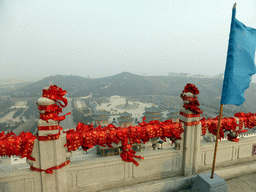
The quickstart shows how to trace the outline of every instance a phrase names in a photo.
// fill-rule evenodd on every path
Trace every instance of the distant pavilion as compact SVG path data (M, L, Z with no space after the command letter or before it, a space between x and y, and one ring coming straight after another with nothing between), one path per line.
M133 115L129 113L127 113L126 111L118 115L121 116L117 118L118 123L119 121L119 126L122 127L126 127L131 126L133 121L134 121L134 118L130 117Z
M104 110L99 110L101 111L96 111L94 116L93 119L95 120L95 124L97 128L100 124L102 128L103 127L104 127L108 125L109 123L109 119L108 121L109 117L109 114L110 116L109 112L108 112Z
M168 111L170 112L167 114L167 119L170 120L170 119L174 122L179 122L179 113L176 109L172 109Z
M163 113L160 112L162 111L158 108L154 106L154 103L153 106L149 108L145 108L145 113L143 113L144 117L146 117L145 123L146 122L151 122L149 121L159 120L161 122L165 120L165 118L163 118Z

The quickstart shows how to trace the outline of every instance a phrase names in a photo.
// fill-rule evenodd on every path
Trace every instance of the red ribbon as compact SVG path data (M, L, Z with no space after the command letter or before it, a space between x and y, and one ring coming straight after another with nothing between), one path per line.
M38 105L38 103L36 103L38 106L38 110L41 110L39 111L44 110L45 110L45 113L58 113L56 114L62 113L62 108L60 107L56 104L54 104L46 106L42 105Z
M50 99L55 101L57 100L61 100L64 104L64 105L57 101L61 106L62 107L66 107L68 102L66 97L65 99L64 96L65 95L67 91L63 91L63 89L59 87L56 86L58 85L51 85L48 90L43 89L43 93L42 97L46 97Z
M196 96L192 97L187 97L187 96L183 94L189 92L190 92L194 94L194 95L199 94L199 91L195 85L193 84L188 83L185 87L183 91L180 96L183 100L189 101L189 103L188 104L184 104L183 107L187 110L189 110L195 113L196 114L201 114L203 113L198 106L200 106L200 105L198 101Z
M59 139L60 135L60 131L59 129L59 133L55 134L53 134L46 136L38 136L38 140L40 141L44 141L55 140Z
M207 131L207 121L204 116L200 121L202 126L202 135L205 135Z
M183 112L180 111L180 115L184 116L188 118L196 117L200 117L200 114L187 114Z
M49 130L56 130L60 128L62 131L63 127L62 129L59 125L54 125L56 126L38 126L38 131Z
M181 120L180 121L180 122L184 123L185 126L190 126L197 125L201 122L198 121L190 122L185 122Z
M184 90L185 93L190 92L194 94L199 94L199 91L197 87L193 84L188 83L185 87Z
M53 174L53 170L61 169L62 168L70 163L70 160L67 161L57 166L52 167L45 170L33 167L32 165L30 168L33 172L34 171L43 172L44 170L44 172L49 174Z
M65 116L68 115L72 114L70 113L72 112L68 112L68 113L62 116L58 116L58 114L54 113L52 113L40 114L40 119L47 121L48 124L48 120L51 119L57 121L61 121L65 120Z

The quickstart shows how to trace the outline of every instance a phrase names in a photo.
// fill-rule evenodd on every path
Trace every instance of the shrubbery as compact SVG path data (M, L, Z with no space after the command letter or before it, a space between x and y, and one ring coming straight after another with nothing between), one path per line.
M18 109L15 113L14 112L13 118L15 118L21 115L22 113L25 109L23 108Z
M27 106L29 107L24 113L24 115L26 119L30 119L30 117L31 115L37 118L39 118L39 114L38 107L36 103L38 99L39 98L34 98L32 99L27 102Z

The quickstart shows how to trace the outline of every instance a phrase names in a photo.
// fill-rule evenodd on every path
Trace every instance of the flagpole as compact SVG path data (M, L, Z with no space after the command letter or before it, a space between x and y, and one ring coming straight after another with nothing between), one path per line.
M215 144L215 148L213 162L212 169L211 178L213 179L214 172L215 166L216 157L218 144L219 132L220 127L221 123L221 119L223 108L223 104L221 104L220 109L218 123L217 132Z
M212 169L211 177L209 177L213 179L214 172L215 166L216 157L218 144L219 135L219 131L221 123L221 120L223 108L223 104L221 104L220 107L219 117L218 122L217 131L216 138L215 147L213 160ZM233 6L233 9L237 8L236 7L236 2ZM233 15L232 16L233 18Z

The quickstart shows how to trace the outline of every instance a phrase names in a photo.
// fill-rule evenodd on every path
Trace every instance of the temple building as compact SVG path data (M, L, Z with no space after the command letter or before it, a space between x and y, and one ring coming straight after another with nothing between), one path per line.
M163 113L161 113L161 110L154 106L154 103L153 106L149 108L145 108L145 113L143 113L144 117L146 117L146 118L145 122L149 122L155 120L159 120L161 122L165 120L164 116L163 118Z
M97 128L100 124L102 128L103 127L104 127L108 125L109 123L109 119L108 121L109 117L109 114L110 116L109 112L108 112L104 110L99 110L101 111L96 111L94 116L93 118L95 121L95 125Z
M128 114L125 110L125 112L118 115L121 116L117 118L118 123L119 121L119 126L122 127L126 127L131 126L133 121L134 121L134 118L130 117L133 115L129 113Z
M151 122L149 121L159 120L159 122L161 122L165 120L164 116L163 118L163 113L161 113L161 110L154 106L154 103L153 106L149 108L145 108L145 113L143 113L144 117L146 117L145 122ZM150 141L152 144L153 150L155 150L157 146L157 144L159 137L155 137L157 138L151 138Z
M179 113L176 109L172 109L168 111L170 112L167 114L167 120L171 120L170 119L174 122L179 122Z

